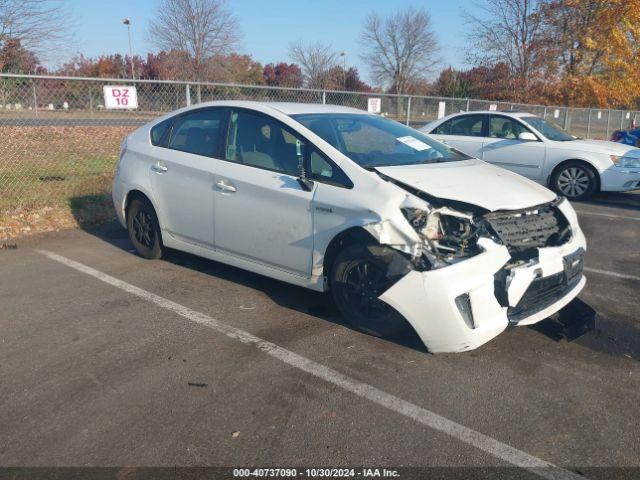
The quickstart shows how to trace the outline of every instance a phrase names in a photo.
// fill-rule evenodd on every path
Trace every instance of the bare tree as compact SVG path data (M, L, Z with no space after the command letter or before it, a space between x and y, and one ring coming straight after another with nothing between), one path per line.
M19 41L22 47L39 55L51 55L59 52L71 42L74 19L67 10L62 0L0 0L0 47L10 41Z
M543 33L543 24L539 9L543 2L539 0L485 0L480 7L480 15L468 15L468 21L473 27L469 38L476 46L470 59L474 64L493 64L504 62L509 68L514 84L515 100L524 100L529 94L532 83L541 71L552 45L546 45Z
M308 87L313 88L325 88L328 81L330 69L336 65L337 54L332 50L331 46L320 43L306 44L301 41L290 45L289 50L289 55L294 62L298 63L301 67L304 79Z
M406 93L411 84L421 82L436 66L440 62L438 42L431 26L430 14L426 11L410 8L403 11L399 11L389 17L383 19L373 12L367 17L360 40L365 50L362 58L368 65L375 80L383 84L389 85L397 93L401 94Z
M237 47L241 36L238 22L234 14L226 8L226 0L159 0L159 7L156 15L149 28L150 39L160 50L185 52L191 64L191 73L189 77L195 80L205 80L207 75L207 70L210 66L209 59L229 53Z

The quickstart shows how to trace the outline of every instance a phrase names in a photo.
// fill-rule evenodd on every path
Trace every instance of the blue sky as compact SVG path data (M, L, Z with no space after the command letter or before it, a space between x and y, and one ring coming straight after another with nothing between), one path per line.
M287 50L290 43L299 39L311 42L319 41L330 43L336 51L346 51L348 65L356 65L365 79L370 79L367 70L359 58L360 49L358 38L364 19L369 11L375 11L382 15L410 6L426 8L431 14L433 26L442 47L443 66L464 67L464 27L463 12L471 8L472 0L423 1L396 0L229 0L228 5L238 17L243 31L242 51L249 54L262 63L284 60L288 60ZM75 16L77 27L76 38L69 54L80 52L88 56L128 51L126 28L121 22L123 18L130 17L132 24L133 53L142 54L155 50L147 34L147 26L158 4L158 0L67 0L69 11ZM43 58L45 64L52 63Z

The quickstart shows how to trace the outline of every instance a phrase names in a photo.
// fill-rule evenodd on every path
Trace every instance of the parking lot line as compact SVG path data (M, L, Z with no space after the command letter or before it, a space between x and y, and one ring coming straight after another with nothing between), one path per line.
M63 256L46 250L35 250L50 259L60 263L177 314L190 321L210 328L244 344L253 345L268 355L300 370L315 376L391 411L395 412L426 426L460 440L512 465L528 470L546 479L584 479L585 477L564 469L472 429L464 426L431 411L397 397L368 384L358 381L326 366L304 357L238 328L223 323L209 316L128 283Z
M606 275L618 278L631 280L640 281L640 276L629 275L627 274L623 274L611 271L592 268L585 267L584 269L585 271L599 274Z
M620 215L610 214L595 212L588 212L580 210L576 210L576 212L580 215L588 215L605 217L619 219L631 220L640 221L640 217L636 217Z

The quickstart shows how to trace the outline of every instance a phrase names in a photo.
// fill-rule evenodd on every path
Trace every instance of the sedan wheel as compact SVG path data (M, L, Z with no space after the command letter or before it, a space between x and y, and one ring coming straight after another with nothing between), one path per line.
M406 327L406 322L402 316L388 304L378 298L394 284L387 276L388 266L384 259L374 256L363 245L355 244L345 247L337 256L331 273L331 289L334 300L344 319L353 327L364 332L377 336L390 336Z
M155 211L148 200L140 198L135 198L131 202L127 210L127 226L130 239L136 251L143 257L149 259L156 259L161 257L163 252L160 229Z
M570 199L582 200L590 197L597 190L597 180L596 175L592 169L578 162L571 162L560 169L553 175L552 185L557 193L565 196Z

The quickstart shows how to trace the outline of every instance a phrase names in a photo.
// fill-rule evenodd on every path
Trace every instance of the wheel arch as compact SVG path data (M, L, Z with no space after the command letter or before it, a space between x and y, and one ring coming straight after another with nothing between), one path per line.
M597 167L591 162L585 159L581 158L571 158L562 161L555 166L551 171L548 176L546 180L546 185L551 188L553 187L552 182L553 177L560 169L562 167L569 163L573 163L575 162L584 164L586 167L591 169L595 175L597 183L597 187L596 191L600 191L601 185L600 173Z
M353 243L374 244L378 244L377 240L365 229L360 226L353 226L335 235L329 243L324 253L322 267L322 274L325 279L325 291L330 289L329 281L333 264L337 255L342 248Z
M134 199L139 198L146 200L151 204L155 211L161 229L162 231L162 222L159 210L151 195L147 193L142 189L138 187L134 187L129 190L125 196L123 204L123 211L125 222L126 223L127 219L127 215L128 209L130 204Z

